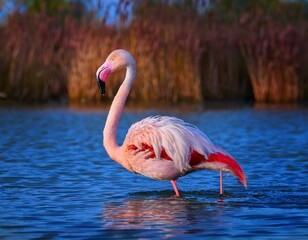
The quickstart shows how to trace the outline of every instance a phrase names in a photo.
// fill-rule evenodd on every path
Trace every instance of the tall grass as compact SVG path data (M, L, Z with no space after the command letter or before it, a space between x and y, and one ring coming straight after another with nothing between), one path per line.
M97 102L111 100L121 83L124 72L113 74L107 83L107 95L101 99L95 80L95 71L113 49L124 48L131 52L137 63L137 78L129 97L129 101L140 102L200 102L204 100L254 100L260 102L292 102L308 100L308 70L306 66L308 53L307 40L307 18L295 15L303 8L284 8L285 4L277 1L270 7L279 9L273 14L259 7L237 9L227 12L222 8L214 7L211 11L199 12L203 1L120 1L118 8L118 22L113 25L106 25L106 16L100 23L94 16L93 9L90 14L82 10L78 12L78 16L57 11L52 14L45 11L34 13L16 13L10 16L6 24L0 27L0 41L2 48L0 55L0 92L5 92L9 98L24 101L47 101L51 99L67 98L71 101L82 101ZM133 10L131 18L128 9L131 5ZM287 17L294 21L286 21Z
M112 50L119 48L124 48L131 52L136 60L137 66L137 81L130 94L130 99L134 101L166 101L170 102L187 101L201 101L200 84L197 76L196 59L194 55L197 48L193 46L195 39L195 33L193 27L194 22L187 22L180 14L184 9L179 13L174 9L158 4L152 7L150 11L146 12L146 16L142 15L143 8L148 8L147 4L141 6L137 14L130 24L128 29L124 28L117 29L103 26L97 29L93 24L84 29L83 40L76 49L76 53L69 76L68 89L69 95L72 99L99 100L99 97L96 84L93 80L96 69L105 59ZM119 77L123 75L118 75L117 79L108 81L107 97L112 98L119 85ZM164 23L156 16L169 14L169 21Z
M210 27L206 32L204 37L203 50L200 61L200 69L203 98L206 100L223 100L225 101L230 100L234 101L243 100L251 100L253 95L250 80L242 57L238 46L239 36L237 25L227 25L219 23Z
M5 40L2 46L2 51L1 59L5 64L1 66L2 72L1 78L2 91L5 91L11 98L26 101L45 101L51 98L58 98L66 92L66 73L69 67L69 62L72 48L69 36L74 32L75 26L71 29L72 25L60 21L61 19L54 17L50 17L45 14L29 15L24 15L16 14L9 17L7 26L2 33Z
M243 56L245 60L246 64L252 84L255 98L257 102L296 102L299 98L299 81L300 73L299 68L300 56L300 33L294 26L290 25L284 26L274 21L269 17L258 11L255 15L243 16L242 24L243 26L243 36L240 42L241 50Z

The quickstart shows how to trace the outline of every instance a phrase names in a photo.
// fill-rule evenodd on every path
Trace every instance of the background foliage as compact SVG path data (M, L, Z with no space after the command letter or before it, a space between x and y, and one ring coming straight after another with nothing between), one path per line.
M251 101L271 103L290 103L308 100L308 72L307 68L308 34L307 24L308 8L304 1L296 2L253 0L180 1L147 0L143 1L120 1L114 5L110 1L22 0L14 0L14 11L9 12L6 19L2 20L0 27L0 96L19 101L42 102L53 100L61 100L98 102L102 100L96 85L95 74L97 68L113 49L122 48L129 50L136 59L138 72L136 84L133 86L129 100L137 102L193 102L229 100ZM123 72L111 77L107 87L107 96L103 100L112 99L123 77ZM0 6L3 13L4 3L0 0ZM112 9L116 9L116 14L112 17ZM110 18L115 20L110 24Z

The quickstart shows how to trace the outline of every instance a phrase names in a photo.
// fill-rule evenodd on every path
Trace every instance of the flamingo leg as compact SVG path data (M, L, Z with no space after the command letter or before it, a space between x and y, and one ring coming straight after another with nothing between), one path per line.
M221 170L220 173L220 194L223 194L223 188L222 179L223 175Z
M176 184L176 180L171 180L172 185L174 189L175 193L177 197L180 197L179 191Z

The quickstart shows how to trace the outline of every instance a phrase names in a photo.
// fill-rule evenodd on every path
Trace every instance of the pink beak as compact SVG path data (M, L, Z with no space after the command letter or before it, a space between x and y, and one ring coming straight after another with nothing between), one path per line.
M101 68L97 71L97 83L101 93L103 96L105 93L105 84L108 77L111 71L110 66L110 64L106 63L104 64L103 64Z

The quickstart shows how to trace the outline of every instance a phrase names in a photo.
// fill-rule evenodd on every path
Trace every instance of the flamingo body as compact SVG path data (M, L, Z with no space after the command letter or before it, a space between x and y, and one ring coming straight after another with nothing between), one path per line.
M196 127L181 120L174 117L156 116L147 118L132 125L128 132L123 145L124 155L131 166L134 172L138 173L157 180L174 180L187 174L194 171L204 169L222 170L226 172L230 172L241 179L243 176L240 168L237 168L237 162L228 154L223 150L213 144L207 136Z
M99 87L103 94L105 91L105 83L109 74L122 68L127 68L127 72L125 78L114 99L107 118L104 133L104 145L109 156L128 170L135 173L143 175L156 180L171 180L173 186L177 196L179 196L179 192L176 185L176 180L180 177L192 172L203 169L218 170L221 172L228 172L239 178L239 182L242 182L246 188L246 178L242 169L235 159L224 150L213 144L211 140L201 131L195 126L175 117L160 116L148 117L132 125L129 130L122 146L118 146L116 140L116 133L118 122L124 107L125 102L136 75L136 69L135 62L130 53L124 50L116 50L109 55L105 62L97 71L97 79ZM222 174L221 177L221 192L222 194Z

